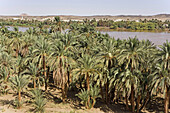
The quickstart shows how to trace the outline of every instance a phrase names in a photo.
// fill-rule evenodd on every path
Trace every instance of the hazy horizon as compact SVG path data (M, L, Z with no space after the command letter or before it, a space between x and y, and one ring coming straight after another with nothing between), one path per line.
M0 0L1 4L0 5L0 15L9 16L7 15L12 16L19 15L23 13L25 13L31 16L36 16L65 15L84 16L105 15L117 16L118 15L140 15L145 16L161 14L170 14L170 10L169 3L170 5L170 0L144 0L140 1L134 0L61 0L11 0Z
M132 14L122 14L112 15L100 14L96 14L92 15L94 14L88 15L80 15L76 14L78 15L74 14L70 15L72 14L49 14L39 15L41 14L35 15L31 15L27 13L21 13L19 14L10 14L12 15L8 14L3 14L5 15L0 14L0 16L20 16L22 14L27 14L29 16L149 16L162 15L170 15L170 13L165 13L157 14L153 14L149 15L151 14L146 15Z

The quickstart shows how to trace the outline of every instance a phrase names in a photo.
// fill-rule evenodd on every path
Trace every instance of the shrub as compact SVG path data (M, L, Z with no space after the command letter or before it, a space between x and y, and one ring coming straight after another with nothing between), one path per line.
M47 100L42 96L44 95L40 89L35 89L31 91L31 94L34 100L33 101L33 105L35 108L34 107L36 113L37 112L43 113L44 111L45 106L47 102Z

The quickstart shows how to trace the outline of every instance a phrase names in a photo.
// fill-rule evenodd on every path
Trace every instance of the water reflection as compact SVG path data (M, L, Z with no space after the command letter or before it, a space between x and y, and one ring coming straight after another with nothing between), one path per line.
M170 43L170 33L163 32L159 33L147 32L131 32L115 31L108 31L104 32L106 31L101 31L102 34L106 34L106 33L112 37L114 37L116 39L128 39L130 37L134 38L135 36L140 40L147 40L147 39L151 41L155 44L158 45L162 45L167 39Z

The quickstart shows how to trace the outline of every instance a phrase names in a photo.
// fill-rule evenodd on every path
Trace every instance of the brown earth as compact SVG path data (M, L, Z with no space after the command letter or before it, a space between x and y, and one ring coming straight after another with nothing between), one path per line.
M100 101L102 100L98 99L96 105L91 109L85 109L85 107L84 106L80 104L80 101L75 95L76 92L69 92L67 101L68 102L64 103L60 100L61 94L60 90L51 87L45 95L46 95L48 101L45 107L45 112L52 113L105 113L103 112L110 113L130 113L130 111L126 111L125 105L121 102L107 105L104 103ZM27 113L34 112L34 108L30 101L31 100L29 96L25 93L22 94L22 100L24 100L24 103L21 109L16 109L13 104L13 102L17 96L14 92L10 91L8 95L1 95L0 98L0 113ZM158 113L162 112L164 107L163 100L162 98L161 98L154 99L150 102L152 103L148 105L146 109L141 112L145 113Z

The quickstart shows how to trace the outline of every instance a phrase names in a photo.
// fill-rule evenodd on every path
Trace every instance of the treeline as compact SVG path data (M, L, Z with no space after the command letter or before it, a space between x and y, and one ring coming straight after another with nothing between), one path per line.
M44 112L44 108L47 101L46 100L47 96L43 95L43 91L46 93L50 92L49 88L52 85L61 90L62 94L61 98L63 102L67 101L68 91L72 91L79 92L75 95L82 101L80 103L89 109L95 106L97 102L102 101L108 104L123 103L126 107L127 111L138 112L142 111L149 104L154 100L158 98L164 98L164 109L165 113L168 113L170 97L170 42L166 41L163 45L157 46L148 40L144 40L140 41L136 38L130 38L126 40L115 39L97 32L94 27L95 26L94 22L88 22L80 23L76 22L70 23L69 29L66 33L62 33L60 23L58 19L57 30L50 30L42 28L31 28L25 32L19 32L17 28L13 31L4 30L4 28L0 28L0 80L1 78L0 87L0 94L6 94L13 89L15 94L18 95L14 104L19 108L23 105L22 95L26 93L29 97L32 104L34 104L35 110L40 112ZM159 104L159 101L154 101L158 104Z
M170 29L170 21L167 20L164 22L160 20L154 19L150 20L146 20L146 19L144 20L140 20L136 22L137 21L122 21L124 20L120 21L104 20L100 20L97 22L97 26L100 27L110 27L110 29L122 29L137 30L161 30Z
M93 24L94 27L109 27L111 29L120 30L118 29L125 30L158 30L170 30L170 22L169 20L163 21L157 19L147 20L146 19L142 20L141 19L137 21L133 21L127 20L128 21L119 20L121 21L116 21L105 19L100 20L98 21L97 22L95 18L91 20L84 19L82 23L82 21L77 22L75 21L71 21L71 20L67 22L61 21L60 22L62 26L68 26L72 23L79 23L83 24L84 23L89 23ZM29 26L27 27L36 26L41 27L45 26L49 27L51 26L55 26L58 20L60 20L60 17L56 16L53 20L48 19L43 21L33 20L23 20L17 19L19 20L8 19L6 20L0 19L0 26Z
M56 16L53 20L49 19L47 19L42 21L31 19L33 20L23 19L15 19L17 20L11 19L0 19L0 26L24 26L31 27L35 26L36 27L49 26L53 26L57 24L58 24L58 22L62 23L62 25L67 25L67 22L60 21L60 17Z

